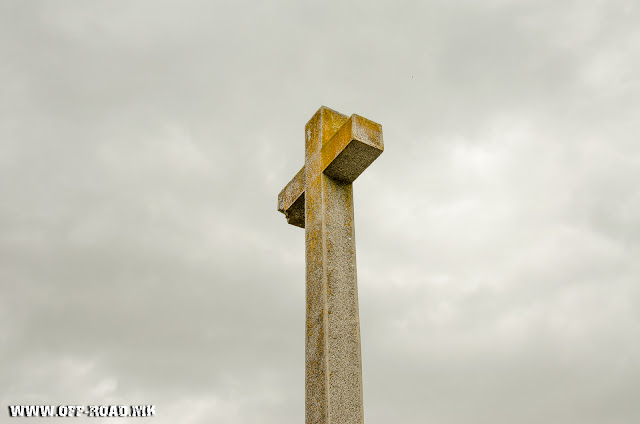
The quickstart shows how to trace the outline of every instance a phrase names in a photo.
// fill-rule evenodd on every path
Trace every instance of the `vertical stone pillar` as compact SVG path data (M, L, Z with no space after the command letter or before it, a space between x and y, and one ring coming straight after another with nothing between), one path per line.
M307 325L306 350L306 422L322 424L358 424L363 422L361 356L356 274L352 184L338 181L322 173L321 148L339 129L347 121L347 117L327 109L320 109L309 122L306 129L306 179L305 204L306 268Z

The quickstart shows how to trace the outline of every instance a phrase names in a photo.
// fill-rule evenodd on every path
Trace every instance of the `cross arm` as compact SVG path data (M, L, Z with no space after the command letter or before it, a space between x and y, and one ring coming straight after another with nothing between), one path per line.
M305 226L305 187L306 181L304 165L301 170L296 175L285 187L280 193L278 197L278 210L284 214L289 224L304 228Z
M353 114L337 132L322 146L321 153L322 166L324 174L341 181L351 183L382 153L383 149L382 129L381 125L355 114Z

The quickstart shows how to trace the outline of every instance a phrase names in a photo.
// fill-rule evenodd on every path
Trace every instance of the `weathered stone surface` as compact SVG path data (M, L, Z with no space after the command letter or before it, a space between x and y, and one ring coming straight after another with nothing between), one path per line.
M288 223L299 227L304 228L304 224L305 218L304 214L305 206L305 195L304 193L306 181L305 168L304 166L279 194L278 199L278 211L284 213Z
M284 213L289 224L305 228L306 252L306 423L329 424L363 424L362 374L356 268L352 182L379 156L383 149L381 126L357 115L348 117L323 106L314 115L305 127L305 165L278 196L278 210Z
M323 146L321 151L324 173L333 178L345 182L352 182L383 152L382 133L382 127L378 124L354 114L327 143Z

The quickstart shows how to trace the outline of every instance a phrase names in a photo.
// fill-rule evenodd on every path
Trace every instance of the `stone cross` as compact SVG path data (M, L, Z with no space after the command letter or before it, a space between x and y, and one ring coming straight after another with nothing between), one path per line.
M352 183L383 151L382 130L381 125L354 114L348 117L323 106L314 115L305 126L305 165L278 195L278 210L284 213L288 223L305 229L306 259L306 405L305 412L307 424L362 424L364 420L363 409L361 352L356 268L353 198Z

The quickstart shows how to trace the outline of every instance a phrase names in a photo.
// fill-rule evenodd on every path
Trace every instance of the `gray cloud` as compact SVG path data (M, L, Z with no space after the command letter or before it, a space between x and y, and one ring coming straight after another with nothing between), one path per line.
M366 422L504 423L523 422L637 423L640 414L633 395L640 389L640 296L639 281L640 206L638 150L638 8L631 2L425 2L421 3L193 2L14 2L3 5L1 14L0 217L0 396L3 406L28 403L157 404L157 422L296 422L304 414L304 231L288 225L275 208L277 194L303 164L303 125L321 104L383 124L386 151L354 185Z

